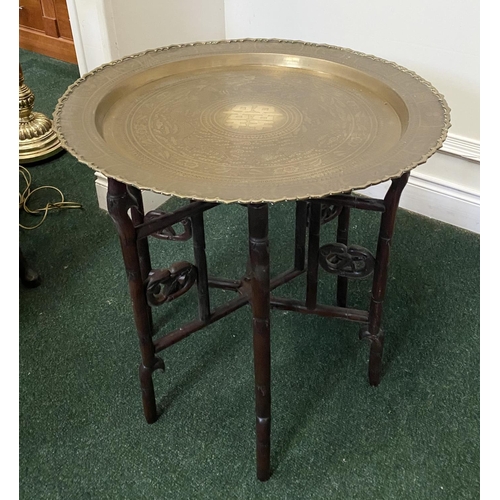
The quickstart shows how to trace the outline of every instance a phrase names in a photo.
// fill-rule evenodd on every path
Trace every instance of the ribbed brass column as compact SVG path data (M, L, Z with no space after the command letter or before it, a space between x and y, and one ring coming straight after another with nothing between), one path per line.
M62 149L59 140L52 127L52 121L43 114L38 112L34 112L33 108L35 97L32 91L24 82L24 78L21 66L19 64L19 163L23 164L42 160L55 154Z

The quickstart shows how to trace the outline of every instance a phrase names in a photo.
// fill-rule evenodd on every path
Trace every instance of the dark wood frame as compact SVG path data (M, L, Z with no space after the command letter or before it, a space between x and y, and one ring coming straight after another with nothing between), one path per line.
M257 478L264 481L270 478L270 456L271 396L270 308L348 320L361 323L360 338L369 340L371 344L369 360L369 383L375 386L380 382L383 345L383 332L381 328L382 310L387 282L389 256L399 199L409 177L407 173L393 181L383 200L345 194L296 202L295 252L293 268L271 279L268 230L268 204L248 204L249 258L246 274L238 281L208 276L205 248L204 212L215 207L216 203L193 201L171 213L145 214L140 190L113 179L108 180L108 210L118 230L141 353L139 373L145 419L149 423L155 422L158 416L152 375L158 369L164 369L164 363L157 353L248 304L252 307L255 390ZM173 300L188 290L196 282L198 297L198 318L154 340L151 307ZM169 239L184 239L175 234L172 226L181 222L193 232L194 264L179 262L164 270L152 270L147 237L153 236ZM358 209L382 212L376 255L372 256L367 250L348 245L350 209ZM369 311L347 308L348 279L374 272ZM337 305L317 304L318 270L320 263L327 271L337 274ZM272 295L272 290L306 272L306 302ZM322 224L338 215L337 244L328 246L330 261L322 260L327 249L320 246L320 232ZM237 292L237 296L223 305L213 309L210 305L209 288L220 288Z

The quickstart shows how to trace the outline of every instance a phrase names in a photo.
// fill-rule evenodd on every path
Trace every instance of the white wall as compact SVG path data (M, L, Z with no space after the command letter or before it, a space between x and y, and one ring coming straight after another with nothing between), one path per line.
M225 35L224 10L224 0L108 0L110 24L114 30L113 50L117 57L121 57L148 49L174 44L223 39Z
M102 64L110 61L114 58L111 54L106 17L107 13L103 0L67 0L67 4L80 74L82 75Z
M106 62L149 49L174 44L225 38L224 0L67 0L68 7L80 72L83 74Z

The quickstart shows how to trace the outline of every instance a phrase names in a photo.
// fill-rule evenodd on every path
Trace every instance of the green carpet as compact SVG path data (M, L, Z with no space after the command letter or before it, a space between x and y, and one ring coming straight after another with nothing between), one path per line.
M157 423L148 426L143 418L138 375L139 351L117 236L109 216L97 207L93 172L67 154L30 168L34 187L50 184L62 190L67 200L82 202L84 209L52 212L42 226L32 231L19 230L20 246L42 278L41 286L32 290L20 286L19 301L19 446L20 498L25 499L331 499L479 499L479 236L405 211L399 210L383 322L386 338L383 381L377 389L367 383L368 345L359 341L357 324L276 311L272 315L272 373L273 377L272 478L265 484L255 478L253 376L250 313L248 306L163 352L167 371L155 373L156 392L162 414ZM220 206L206 214L208 264L212 274L236 279L245 271L247 245L245 209L238 206ZM26 82L36 95L35 109L51 116L58 98L78 76L78 67L24 51L19 51ZM294 205L284 202L270 207L271 262L273 275L290 266L292 255ZM162 333L192 318L196 307L195 290L153 312ZM352 217L351 241L375 250L379 216L375 214L355 212ZM166 266L180 259L192 260L192 243L151 241L154 267ZM370 281L357 281L350 288L349 303L353 307L367 308ZM320 270L320 300L331 304L335 293L334 278ZM281 295L304 298L303 278L283 287ZM336 222L322 228L322 241L332 240ZM217 305L233 294L216 290L212 300ZM50 193L40 194L32 203L44 203ZM34 218L21 213L21 222L34 223Z

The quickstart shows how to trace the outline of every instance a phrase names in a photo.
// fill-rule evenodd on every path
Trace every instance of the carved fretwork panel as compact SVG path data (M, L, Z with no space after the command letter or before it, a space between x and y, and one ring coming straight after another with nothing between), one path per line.
M151 271L146 281L146 295L149 306L158 306L166 302L172 301L185 293L192 287L196 280L197 276L197 268L189 262L181 261L174 264L169 269L156 269Z
M169 226L155 233L151 234L151 236L156 238L161 239L172 241L185 241L189 240L192 236L192 230L191 221L188 217L179 222L182 227L183 231L178 234L174 226L176 225ZM160 216L166 215L168 213L163 211L158 210L154 210L147 213L144 219L146 223Z
M320 248L319 262L324 271L348 278L356 278L360 279L369 276L373 271L375 263L374 257L366 248L355 245L347 246L341 243L326 244Z
M343 207L339 205L335 205L331 204L328 205L322 204L321 213L321 224L324 224L333 220L338 217L338 216L342 210Z
M343 207L341 205L327 204L321 204L321 216L320 214L321 225L325 224L337 218L341 211ZM311 205L308 202L307 213L307 226L309 226L310 214L310 209Z

